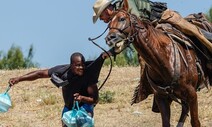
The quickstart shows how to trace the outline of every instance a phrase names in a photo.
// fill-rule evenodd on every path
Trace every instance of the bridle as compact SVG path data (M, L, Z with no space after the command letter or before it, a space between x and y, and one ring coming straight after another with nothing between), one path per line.
M134 17L135 19L134 15L130 14L130 13L123 10L121 10L117 12L114 16L111 21L115 18L117 14L121 13L121 12L125 14L130 17L129 20L130 18L129 24L123 28L122 29L115 27L111 27L111 22L108 24L108 28L110 29L114 29L118 31L122 34L125 35L125 39L122 40L124 40L126 45L130 45L134 40L134 37L138 34L137 32L133 33L133 30L135 29L131 28L135 25L133 25L135 22ZM127 29L130 28L130 32L128 33L125 32L126 28Z

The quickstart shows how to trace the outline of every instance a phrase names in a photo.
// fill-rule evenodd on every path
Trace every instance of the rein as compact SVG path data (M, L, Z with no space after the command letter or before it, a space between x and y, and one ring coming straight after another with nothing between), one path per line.
M110 62L110 69L107 76L104 81L100 86L98 89L99 90L102 88L109 77L111 73L112 69L112 60L110 54L104 49L99 45L93 41L99 38L107 31L108 27L107 27L103 33L98 36L94 38L90 38L89 36L88 40L90 41L95 45L102 50L109 56Z

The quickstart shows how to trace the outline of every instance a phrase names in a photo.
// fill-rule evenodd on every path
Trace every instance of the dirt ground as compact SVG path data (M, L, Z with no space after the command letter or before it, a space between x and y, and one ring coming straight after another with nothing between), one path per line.
M100 92L106 91L110 91L115 93L113 102L105 104L97 104L95 108L95 112L94 116L95 120L95 127L161 127L161 119L160 114L154 113L151 111L152 101L152 95L142 102L139 103L132 106L130 105L130 101L132 97L134 88L138 85L139 79L139 67L114 67L110 76L108 80ZM49 79L40 79L35 81L29 82L22 82L13 87L9 92L12 100L12 106L7 113L0 113L0 127L57 127L61 126L61 111L63 107L63 102L62 98L61 89L56 88ZM212 127L212 92L207 90L208 89L204 89L198 92L199 108L199 117L202 127ZM20 70L6 71L0 70L0 94L6 89L9 78L27 73L36 69L29 69L25 70ZM172 127L176 126L181 110L180 105L174 102L171 106L172 113L171 116L171 123ZM108 73L109 69L108 67L104 67L101 72L100 77L99 83L101 84L105 78ZM185 127L191 127L190 122L190 116L188 116L185 123Z

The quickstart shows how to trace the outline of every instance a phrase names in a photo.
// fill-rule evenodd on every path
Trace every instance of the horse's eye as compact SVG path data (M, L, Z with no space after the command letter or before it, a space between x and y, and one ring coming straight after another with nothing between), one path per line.
M118 20L120 21L125 21L125 17L124 19L123 17Z

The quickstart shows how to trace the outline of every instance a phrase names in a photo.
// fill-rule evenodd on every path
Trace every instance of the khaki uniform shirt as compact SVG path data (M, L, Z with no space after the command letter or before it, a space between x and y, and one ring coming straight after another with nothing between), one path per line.
M150 12L151 10L150 2L147 0L128 0L128 5L129 7L128 12L130 12L130 13L135 15L140 18L142 17L147 18L149 18L149 15L145 13L144 9L145 10L146 10ZM116 10L122 7L123 5L122 1L117 1L115 4L116 9L114 10Z

